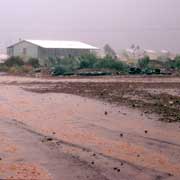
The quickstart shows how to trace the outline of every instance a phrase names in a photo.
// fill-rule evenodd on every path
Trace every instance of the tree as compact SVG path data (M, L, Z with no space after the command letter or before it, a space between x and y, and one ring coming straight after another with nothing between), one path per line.
M117 56L116 52L109 46L111 45L106 44L104 47L104 51L106 56L111 56L112 58L116 58Z

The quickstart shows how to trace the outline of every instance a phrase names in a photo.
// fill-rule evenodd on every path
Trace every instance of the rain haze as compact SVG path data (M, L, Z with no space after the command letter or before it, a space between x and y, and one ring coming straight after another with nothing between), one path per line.
M60 0L12 0L1 0L0 21L1 25L0 42L0 47L2 51L5 51L5 47L12 43L16 42L19 38L38 39L63 40L80 40L101 47L106 43L108 43L118 51L128 47L132 44L137 44L144 48L159 50L164 49L170 50L174 52L180 52L180 27L178 22L180 22L180 0L97 0Z
M0 120L0 180L26 180L30 179L37 180L180 180L180 0L0 0Z

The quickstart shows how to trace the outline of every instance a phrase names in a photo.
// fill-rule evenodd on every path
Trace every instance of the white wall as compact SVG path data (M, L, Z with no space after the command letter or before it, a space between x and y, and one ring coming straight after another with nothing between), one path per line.
M13 56L18 56L22 57L26 62L29 58L38 58L38 46L32 44L24 41L23 41L19 43L15 45L14 44L13 52ZM24 47L26 49L26 53L24 55L23 51Z
M40 64L43 65L45 64L47 59L51 57L52 58L54 58L59 57L59 58L71 56L79 56L88 53L90 53L90 50L78 49L50 49L42 48L40 47L25 41L22 41L7 49L8 51L8 55L11 56L18 56L22 58L23 58L24 61L26 61L30 58L35 58L39 59ZM26 53L24 53L24 48L26 51Z

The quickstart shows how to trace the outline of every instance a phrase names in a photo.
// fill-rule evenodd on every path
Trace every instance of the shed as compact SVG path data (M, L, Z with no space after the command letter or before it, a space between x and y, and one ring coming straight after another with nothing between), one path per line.
M43 40L22 40L12 45L7 48L7 53L10 57L13 56L17 56L21 57L24 61L26 61L30 58L35 58L39 59L40 64L43 65L45 64L45 60L49 58L62 58L71 56L75 57L92 52L98 50L98 48L78 41L61 41Z

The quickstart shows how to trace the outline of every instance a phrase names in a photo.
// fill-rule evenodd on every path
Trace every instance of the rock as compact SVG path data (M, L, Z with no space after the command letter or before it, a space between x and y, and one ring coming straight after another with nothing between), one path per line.
M173 174L169 173L168 172L168 176L173 176Z
M169 101L169 104L172 105L175 103L173 101Z
M95 164L93 160L91 163L93 166Z
M49 137L47 137L46 140L49 141L53 141L53 138Z
M136 106L136 104L133 104L132 107L135 108Z
M120 137L123 137L123 133L122 134L121 132Z
M108 112L106 110L104 114L107 115L108 115Z
M112 169L118 172L120 172L120 169L116 167L115 167Z
M144 131L146 135L148 132L147 130Z

